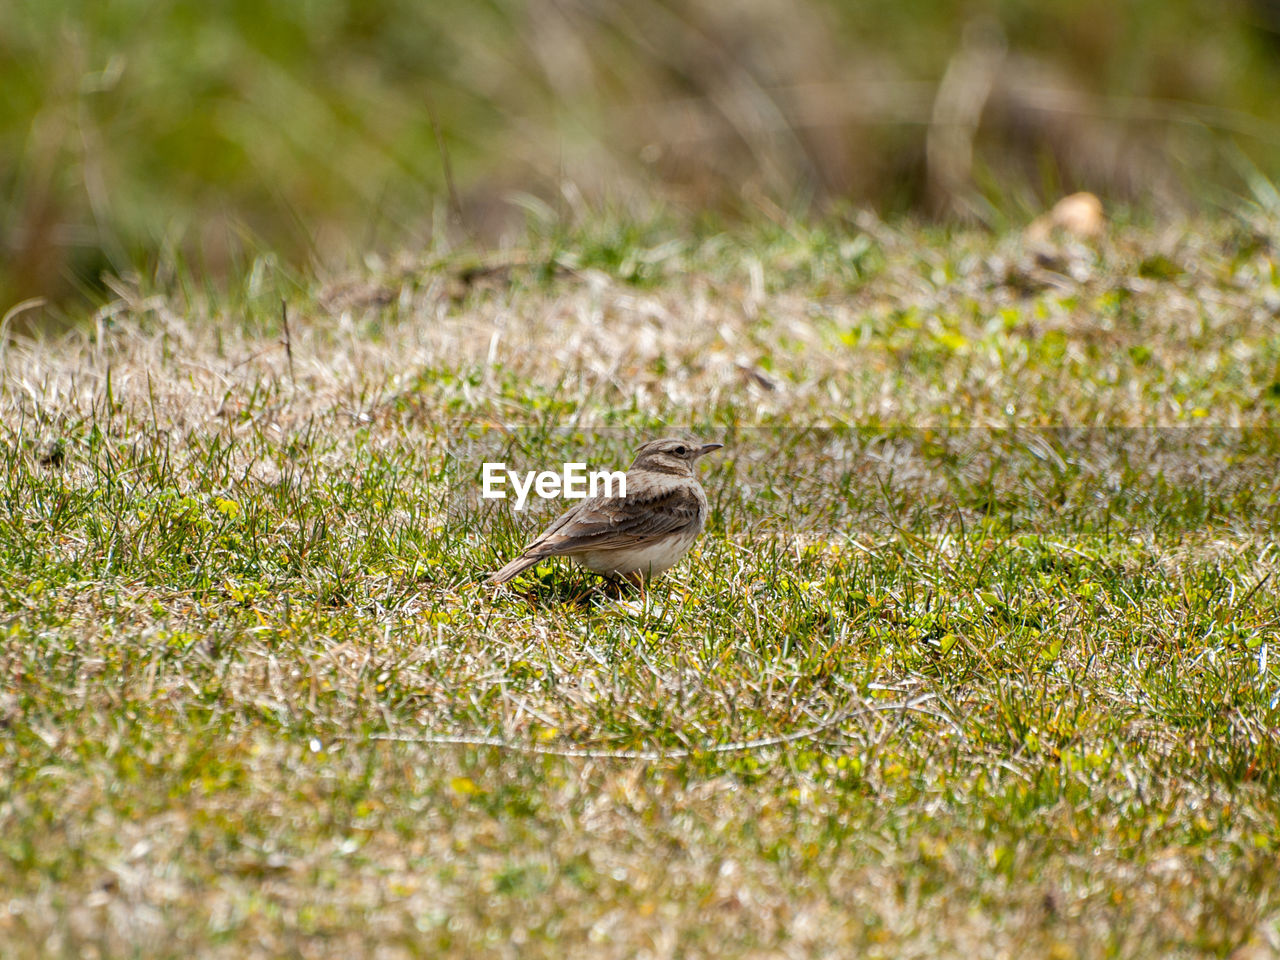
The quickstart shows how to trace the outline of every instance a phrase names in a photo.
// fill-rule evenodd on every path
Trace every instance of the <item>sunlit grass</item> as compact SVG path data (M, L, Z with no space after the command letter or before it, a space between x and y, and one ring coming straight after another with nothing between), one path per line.
M396 266L315 290L266 276L213 300L181 284L123 291L88 335L5 350L0 473L0 889L5 956L636 955L1222 956L1280 948L1273 875L1280 838L1276 562L1277 460L1274 226L1210 223L1167 236L1123 231L1096 249L1064 243L1034 253L1013 237L934 237L865 220L668 242L637 227L538 241L477 280L468 261ZM550 563L498 594L480 582L547 514L518 515L477 502L479 462L624 464L639 441L680 429L727 443L702 471L712 520L692 554L643 598L615 599L569 564Z

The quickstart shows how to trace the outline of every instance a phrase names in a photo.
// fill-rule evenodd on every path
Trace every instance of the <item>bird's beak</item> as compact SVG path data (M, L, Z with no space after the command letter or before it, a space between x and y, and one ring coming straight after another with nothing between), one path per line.
M708 444L703 444L697 452L695 459L703 456L723 447L723 444L719 443L706 443Z

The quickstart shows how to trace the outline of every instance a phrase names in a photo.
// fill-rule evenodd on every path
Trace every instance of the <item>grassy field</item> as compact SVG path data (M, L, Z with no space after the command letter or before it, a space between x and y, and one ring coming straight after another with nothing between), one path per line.
M238 276L242 260L265 247L292 263L355 263L368 251L437 243L455 218L488 244L521 227L513 192L562 216L583 206L664 204L753 219L763 207L823 211L850 202L888 214L958 215L996 229L1022 222L1073 189L1160 211L1203 209L1280 179L1280 21L1273 0L1076 0L1068 5L988 0L977 6L948 0L761 0L729 5L711 0L630 0L625 4L500 0L444 3L415 0L278 0L271 4L193 0L5 0L0 13L0 313L12 302L42 295L70 313L105 294L100 277L180 259L219 279Z
M284 276L265 259L233 291L214 294L184 277L125 283L81 335L2 346L0 521L0 954L33 957L1229 957L1244 960L1280 955L1280 671L1277 667L1280 359L1280 229L1273 218L1243 216L1162 229L1119 227L1097 247L896 227L865 217L689 237L655 225L590 227L487 256L382 264L328 283ZM611 600L585 574L557 562L497 595L480 582L543 518L476 503L480 459L538 468L574 459L614 468L643 440L680 431L727 444L701 471L714 513L699 547L643 599Z

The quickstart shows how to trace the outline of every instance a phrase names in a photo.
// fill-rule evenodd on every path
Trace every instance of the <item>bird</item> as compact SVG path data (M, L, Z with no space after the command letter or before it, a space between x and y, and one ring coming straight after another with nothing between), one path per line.
M639 448L626 475L625 496L597 496L581 500L524 547L520 555L489 576L490 584L504 584L547 557L568 556L590 571L614 581L626 581L641 588L680 561L704 527L709 503L696 474L695 463L703 456L724 446L720 443L702 443L682 438L665 438L647 442Z

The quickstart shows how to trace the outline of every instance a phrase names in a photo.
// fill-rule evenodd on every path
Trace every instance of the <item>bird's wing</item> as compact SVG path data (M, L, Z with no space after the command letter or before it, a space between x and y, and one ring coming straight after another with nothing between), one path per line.
M625 498L593 498L583 501L563 515L525 548L522 555L543 557L593 550L639 545L685 529L698 522L702 506L695 490L686 485L674 485L646 494L630 494Z

